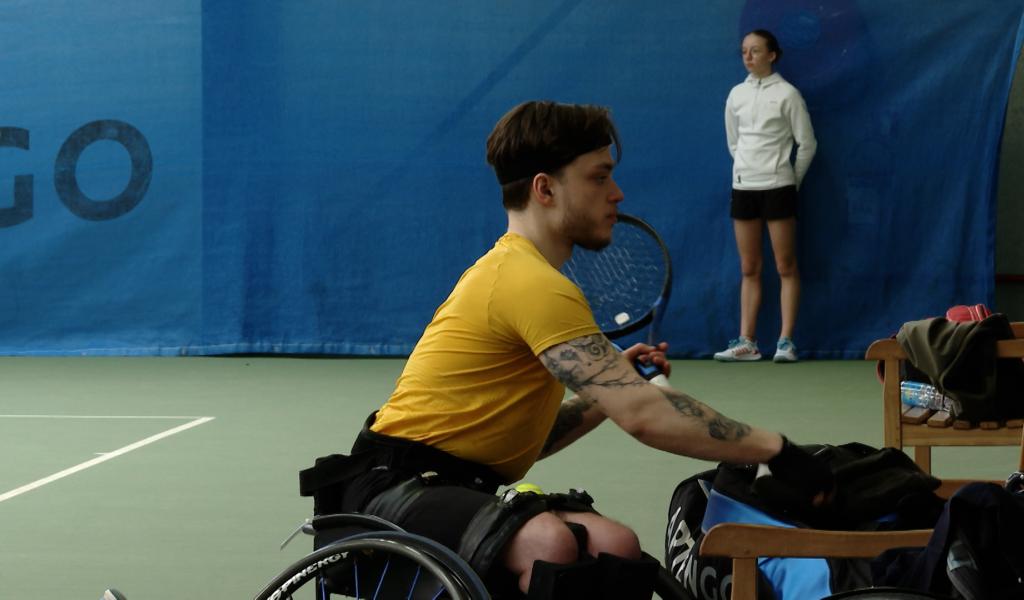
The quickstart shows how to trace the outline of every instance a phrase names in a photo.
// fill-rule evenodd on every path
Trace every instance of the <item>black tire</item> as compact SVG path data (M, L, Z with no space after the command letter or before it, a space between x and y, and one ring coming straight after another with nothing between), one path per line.
M348 539L358 539L371 537L393 539L409 544L424 552L448 570L450 574L468 594L471 600L490 600L491 596L479 575L455 552L446 546L432 539L403 531L397 532L378 532L356 535Z
M342 576L354 575L353 586L362 586L354 596L361 598L387 598L392 596L379 590L401 588L403 594L429 587L426 597L434 597L434 590L445 593L439 597L454 600L490 600L489 595L478 577L460 558L448 549L428 539L401 531L377 531L349 537L315 551L289 566L256 596L256 600L285 600L311 582L318 583ZM379 565L382 560L385 564L374 572L366 564ZM364 565L363 574L358 573L360 561ZM368 571L371 581L365 586ZM429 576L420 580L421 573L425 573ZM397 567L391 568L391 561L395 561ZM365 588L377 586L372 592Z
M364 532L377 531L405 531L401 527L387 520L373 515L360 513L339 513L335 514L316 515L309 524L311 534L339 528L359 528Z

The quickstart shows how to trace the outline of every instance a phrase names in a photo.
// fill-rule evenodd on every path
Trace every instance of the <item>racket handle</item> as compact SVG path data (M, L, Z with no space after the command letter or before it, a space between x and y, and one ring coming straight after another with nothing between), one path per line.
M663 373L659 367L652 363L648 364L645 364L638 361L634 361L634 366L639 374L649 381L651 381L656 377L660 375L663 377Z
M659 374L654 377L650 379L650 382L661 387L672 388L668 378L663 374Z
M667 377L660 368L653 364L644 364L637 361L634 365L636 369L642 376L653 384L663 387L672 387Z
M663 387L671 387L668 379L660 368L653 363L645 364L639 361L634 361L634 367L640 375L650 382ZM613 342L612 345L621 352L622 348Z

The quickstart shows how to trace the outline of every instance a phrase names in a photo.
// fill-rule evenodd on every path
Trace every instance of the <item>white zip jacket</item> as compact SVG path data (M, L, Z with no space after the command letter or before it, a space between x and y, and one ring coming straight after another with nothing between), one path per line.
M763 190L795 185L799 188L813 158L817 145L806 105L798 90L775 72L760 80L752 75L732 89L726 101L725 120L728 148L733 160L732 188L742 190ZM797 146L795 165L790 162L794 141Z

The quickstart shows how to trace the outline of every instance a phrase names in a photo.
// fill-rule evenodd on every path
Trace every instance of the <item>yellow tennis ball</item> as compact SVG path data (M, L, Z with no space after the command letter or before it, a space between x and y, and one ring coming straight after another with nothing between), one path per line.
M523 483L516 485L514 489L518 492L523 493L527 493L542 494L544 493L540 487L534 484L530 483Z

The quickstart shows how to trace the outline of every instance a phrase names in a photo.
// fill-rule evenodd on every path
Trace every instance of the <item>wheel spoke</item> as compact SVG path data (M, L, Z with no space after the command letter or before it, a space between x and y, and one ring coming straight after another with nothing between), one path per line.
M385 563L383 568L380 574L376 590L372 599L376 600L379 596L388 571L392 560L388 558Z
M422 572L422 566L417 565L416 571L411 583L407 596L406 600L412 600L414 592L420 576Z
M355 591L355 597L358 598L360 597L359 583L360 583L359 570L359 562L358 558L353 558L354 587ZM324 597L327 597L326 593Z

